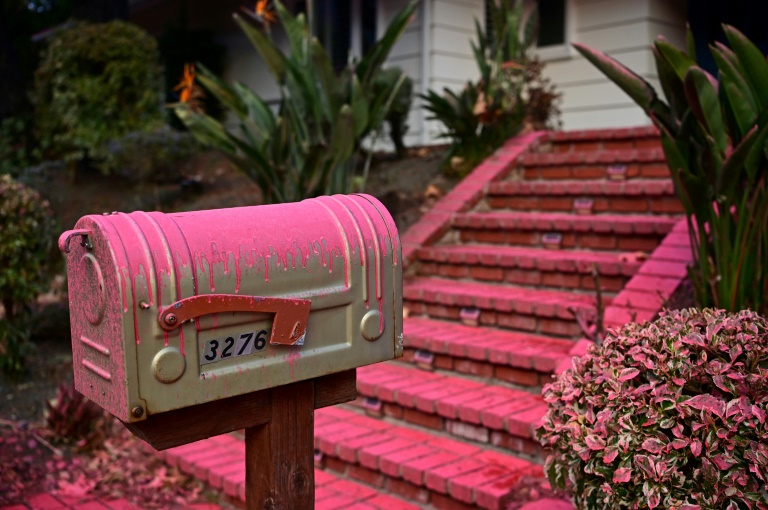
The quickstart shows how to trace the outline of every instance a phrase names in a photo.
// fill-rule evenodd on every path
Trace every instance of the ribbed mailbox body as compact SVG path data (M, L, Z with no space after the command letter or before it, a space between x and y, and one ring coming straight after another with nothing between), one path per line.
M306 200L298 203L170 214L137 212L85 216L58 240L61 250L67 253L75 384L77 390L125 422L140 421L151 415L348 370L402 355L402 273L398 233L389 213L375 198L365 195L340 195Z

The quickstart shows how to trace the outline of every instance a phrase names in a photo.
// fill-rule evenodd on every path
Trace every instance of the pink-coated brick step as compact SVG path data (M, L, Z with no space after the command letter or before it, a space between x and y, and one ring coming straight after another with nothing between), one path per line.
M595 289L595 283L591 274L593 266L597 269L603 291L616 292L622 289L628 278L636 274L641 264L635 252L625 253L594 251L553 250L516 246L480 245L441 245L422 248L417 254L421 263L417 270L420 275L502 282L518 285L572 289Z
M670 179L649 179L621 181L602 180L575 180L507 181L490 183L486 202L493 209L506 209L526 211L559 212L573 212L579 214L607 214L627 213L661 215L682 214L682 205L674 194L674 187Z
M575 337L583 334L574 318L573 312L589 315L594 314L594 297L590 294L580 294L515 286L477 283L438 278L406 278L403 293L405 306L409 314L415 316L423 315L435 318L459 320L464 312L478 313L477 321L483 325L495 325L503 328L563 337ZM606 305L611 301L607 296L604 301Z
M648 138L659 138L659 132L657 127L648 125L650 126L640 126L621 128L591 129L587 130L546 131L541 137L541 143L554 142L556 143L574 141L603 140L616 140L627 139L632 140Z
M245 502L245 454L244 443L241 439L231 435L224 435L156 453L171 465L179 466L181 470L212 486L225 492L236 504ZM315 469L315 510L333 510L337 509L352 510L418 510L417 506L372 488L340 478L330 473ZM336 419L317 415L316 427Z
M670 232L677 222L677 218L657 217L642 215L577 215L566 213L516 212L498 212L458 214L454 218L454 226L459 228L559 232L570 232L628 235L665 235Z
M674 185L671 179L639 179L631 181L619 181L597 180L593 181L575 180L564 180L551 182L543 181L498 181L488 184L488 195L535 195L560 196L674 196Z
M641 163L656 162L665 163L663 149L655 149L600 150L567 152L563 153L557 152L544 153L546 152L524 153L519 156L518 162L526 166L551 166L597 164Z
M441 420L442 428L450 433L459 423L487 431L476 431L488 437L491 431L501 431L520 438L532 440L537 427L546 409L546 405L539 396L529 392L422 370L395 363L382 363L358 369L358 393L362 398L375 399L389 405L393 415L396 411L392 406L415 410L421 413L434 416ZM461 436L482 441L474 436Z
M409 317L404 320L404 344L406 348L427 352L436 357L434 368L461 371L460 365L466 360L471 363L466 366L473 367L472 363L486 363L496 369L496 378L524 385L518 381L510 381L507 375L498 376L499 373L508 374L503 368L507 368L544 375L551 374L562 359L567 357L574 344L571 340L558 339L534 334L513 332L467 325L418 317ZM451 358L453 366L445 367L439 359L447 357ZM494 374L467 372L473 375L494 377Z
M316 414L325 417L316 427L315 445L322 455L319 462L326 468L404 496L424 506L440 502L446 497L474 508L502 510L513 494L516 480L528 474L541 474L541 467L519 458L465 443L370 418L337 407L318 410Z

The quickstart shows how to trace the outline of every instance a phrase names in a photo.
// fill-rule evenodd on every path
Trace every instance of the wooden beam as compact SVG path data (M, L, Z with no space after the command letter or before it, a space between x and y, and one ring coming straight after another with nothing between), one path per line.
M252 393L149 416L146 420L124 424L135 435L148 443L157 450L163 450L215 436L268 423L271 418L270 389ZM356 369L331 374L308 381L314 385L313 394L313 408L317 409L350 401L356 399Z
M314 448L313 444L315 391L314 381L304 381L272 389L271 408L272 419L268 424L246 428L246 510L314 509Z

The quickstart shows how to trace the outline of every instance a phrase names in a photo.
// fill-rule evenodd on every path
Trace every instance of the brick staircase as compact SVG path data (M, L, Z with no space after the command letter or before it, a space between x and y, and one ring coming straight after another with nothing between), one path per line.
M542 386L584 349L583 332L574 315L589 317L596 314L594 267L599 277L607 326L653 318L684 277L688 259L687 236L655 130L648 128L619 130L529 134L512 139L455 188L402 237L406 274L404 288L405 318L405 354L402 359L361 368L357 370L359 398L354 403L316 411L315 430L316 464L318 471L317 508L372 508L503 509L515 498L516 484L525 476L541 477L543 454L533 434L547 408L540 396ZM236 500L244 498L243 446L230 436L207 441L229 445L216 459L208 449L203 462L190 453L203 449L192 445L169 451L165 458L181 458L181 468L221 488Z

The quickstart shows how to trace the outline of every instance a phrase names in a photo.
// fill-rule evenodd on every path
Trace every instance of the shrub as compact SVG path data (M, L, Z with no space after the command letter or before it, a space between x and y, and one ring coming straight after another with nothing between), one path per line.
M58 389L57 398L46 402L47 417L46 415L47 434L56 442L72 445L79 451L89 450L102 445L109 432L111 421L100 407L77 391L72 384L61 384Z
M31 166L41 158L44 144L34 143L29 122L25 117L8 117L0 120L0 174L9 174L16 177L22 169Z
M455 92L447 88L440 94L432 90L422 96L427 110L432 113L430 120L439 120L446 131L440 136L452 142L446 157L446 167L460 175L465 174L527 124L536 129L557 126L559 95L552 84L541 75L543 64L529 56L528 52L533 42L537 17L534 11L526 13L523 1L513 2L501 0L498 4L494 1L488 4L491 15L491 31L484 30L476 19L476 41L471 44L480 77L477 82L468 82L461 91Z
M109 141L100 147L96 154L96 165L106 174L120 175L141 183L169 183L178 182L183 176L183 168L198 152L198 146L192 135L176 131L166 126L147 131L137 131Z
M101 24L76 23L54 35L35 74L35 85L32 95L41 139L50 139L56 155L72 160L78 160L90 155L106 141L160 122L162 118L161 77L156 40L138 27L121 21L113 21Z
M256 94L240 83L230 87L201 65L199 79L203 87L233 112L238 125L234 130L183 102L174 106L176 114L198 140L222 151L239 169L259 186L266 202L289 202L320 195L351 192L355 181L362 181L357 188L364 186L365 170L361 179L355 175L357 167L356 155L361 143L368 135L377 133L405 79L403 74L391 90L384 89L375 94L372 86L392 47L404 31L416 9L417 2L412 0L392 21L383 36L360 60L352 59L339 76L335 73L328 54L311 31L304 15L293 16L279 1L273 2L277 12L262 9L268 2L257 2L257 14L249 13L267 27L264 33L238 14L234 18L266 64L279 86L281 97L276 113ZM288 37L288 53L272 40L268 24L278 20ZM193 83L188 83L188 97L193 97ZM370 156L364 168L369 168Z
M768 314L768 62L760 50L735 28L725 25L723 29L730 47L718 42L709 48L720 73L717 80L696 64L695 44L689 30L688 52L678 49L661 37L656 40L653 50L660 81L667 103L660 99L653 87L642 78L607 55L582 45L575 45L578 50L643 108L660 130L662 143L677 195L685 209L693 254L693 265L688 272L694 287L697 306L722 308L733 312L748 308Z
M47 202L34 190L14 180L8 175L1 175L0 180L0 298L6 313L0 328L0 369L9 374L19 374L23 369L23 361L27 336L24 324L26 306L35 299L48 283L48 271L55 256L54 248L55 222Z
M539 433L542 444L550 451L545 468L553 487L572 489L578 509L629 508L729 509L768 508L768 420L768 324L764 318L746 310L733 315L721 310L688 310L664 313L655 323L631 324L617 332L609 333L602 346L592 346L584 357L575 359L572 368L543 390L550 407Z

